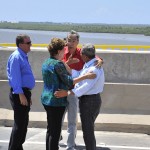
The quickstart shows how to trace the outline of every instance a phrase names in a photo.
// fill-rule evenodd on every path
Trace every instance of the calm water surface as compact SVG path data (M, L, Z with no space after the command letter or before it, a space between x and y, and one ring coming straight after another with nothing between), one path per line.
M80 36L80 42L81 44L85 43L102 44L118 44L123 45L121 44L130 45L150 45L150 36L139 35L135 34L120 34L102 33L89 33L79 32ZM14 43L15 41L16 36L19 34L27 34L31 37L32 43L49 43L50 39L54 37L62 38L66 37L68 32L47 31L28 30L23 30L5 29L0 29L0 43Z

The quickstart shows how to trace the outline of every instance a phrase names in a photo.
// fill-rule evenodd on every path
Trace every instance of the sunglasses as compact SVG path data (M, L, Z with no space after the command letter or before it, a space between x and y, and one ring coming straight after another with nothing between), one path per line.
M29 42L25 43L22 44L27 44L28 45L32 44L30 40Z

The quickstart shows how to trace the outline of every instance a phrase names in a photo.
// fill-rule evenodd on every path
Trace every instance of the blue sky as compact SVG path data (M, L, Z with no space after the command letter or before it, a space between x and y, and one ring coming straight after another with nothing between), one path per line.
M84 23L98 23L119 24L150 24L150 0L73 0L75 1L67 0L22 0L24 1L18 0L2 0L0 3L1 3L0 10L0 21L22 21L45 22L61 22Z

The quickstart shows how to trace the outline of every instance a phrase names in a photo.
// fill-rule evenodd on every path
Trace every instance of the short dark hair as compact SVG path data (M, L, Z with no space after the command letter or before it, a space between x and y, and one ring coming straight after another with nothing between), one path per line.
M28 35L24 34L19 34L16 38L16 46L19 47L19 44L24 42L24 39L29 38L30 38Z
M57 38L52 38L48 46L48 50L51 56L56 56L54 55L58 54L58 50L62 50L65 46L65 43L63 39Z
M68 33L67 38L71 35L75 35L79 41L79 37L80 37L78 33L79 32L74 31L76 30L72 30Z
M82 46L81 52L82 54L87 56L87 57L91 59L95 58L95 46L89 43L85 44Z

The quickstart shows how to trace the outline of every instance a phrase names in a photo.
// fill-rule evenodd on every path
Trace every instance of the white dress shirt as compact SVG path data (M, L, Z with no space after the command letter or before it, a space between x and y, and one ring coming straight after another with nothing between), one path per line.
M90 62L85 63L82 70L80 71L72 70L72 77L74 78L82 75L88 72L92 72L96 74L96 78L94 79L86 79L76 84L75 85L74 89L72 89L73 93L78 97L85 95L91 95L101 93L103 90L105 78L104 77L104 72L102 67L100 68L95 67L95 63L96 59L95 58L89 61Z

